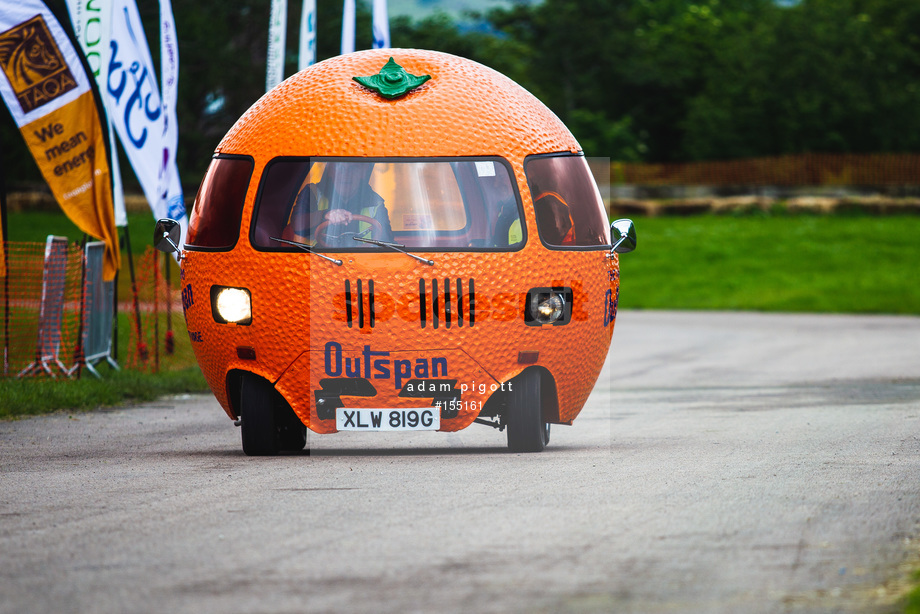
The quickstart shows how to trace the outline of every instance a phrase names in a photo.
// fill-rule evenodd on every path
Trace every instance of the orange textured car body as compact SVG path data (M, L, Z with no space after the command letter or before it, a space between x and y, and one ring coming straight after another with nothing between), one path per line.
M401 395L401 384L417 376L454 380L463 393L456 412L442 414L440 431L455 431L469 426L493 396L525 370L538 370L543 378L543 412L547 422L570 424L583 408L605 361L613 331L619 282L617 257L604 249L552 249L541 240L525 169L525 158L539 154L580 153L580 146L562 122L531 94L503 75L469 60L431 51L390 49L359 52L326 60L294 75L267 93L240 118L216 148L217 155L251 158L253 171L242 204L237 241L226 249L199 249L187 244L182 263L183 286L190 289L185 315L199 364L213 392L230 417L240 416L231 373L252 373L268 381L305 425L318 434L336 431L336 421L318 416L317 392L324 377L380 374L375 396L342 396L347 407L413 407L430 405L432 399ZM506 161L520 196L525 241L518 249L502 251L412 251L434 266L392 251L331 253L342 265L299 251L267 251L252 244L254 217L265 168L272 160L288 156L377 159L490 157ZM570 289L571 320L563 326L527 326L524 321L527 291L545 286ZM397 98L387 99L352 78L378 73L391 57L411 75L431 75L427 81ZM245 325L218 323L207 295L212 286L245 287L251 295L252 322ZM198 195L189 233L202 223L202 208L220 206Z

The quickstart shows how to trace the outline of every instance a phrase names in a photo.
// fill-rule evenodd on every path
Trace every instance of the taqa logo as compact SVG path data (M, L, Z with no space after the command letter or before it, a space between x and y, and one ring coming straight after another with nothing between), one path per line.
M365 345L363 351L356 357L345 357L341 344L331 341L326 343L324 354L324 371L328 377L360 377L368 379L394 379L395 389L400 390L405 380L413 378L422 379L444 377L448 377L447 359L443 357L417 358L414 363L408 359L391 360L389 351L372 351L369 345Z
M76 81L48 29L42 16L38 15L33 18L0 34L0 64L18 99L24 113L28 113L77 87Z

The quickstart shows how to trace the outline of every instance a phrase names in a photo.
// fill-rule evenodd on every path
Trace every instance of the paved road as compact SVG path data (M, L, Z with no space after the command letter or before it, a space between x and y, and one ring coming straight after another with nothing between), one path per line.
M539 455L509 455L502 434L478 425L455 435L344 435L311 438L312 454L265 459L241 456L238 432L209 396L177 398L138 407L0 423L0 612L832 612L889 611L910 565L920 564L920 318L695 313L623 312L618 319L613 352L586 410L573 427L553 429L551 448Z

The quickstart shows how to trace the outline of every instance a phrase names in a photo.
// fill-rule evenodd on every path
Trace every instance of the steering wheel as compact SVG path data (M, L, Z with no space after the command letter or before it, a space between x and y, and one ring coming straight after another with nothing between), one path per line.
M368 216L357 214L352 214L352 222L366 222L372 226L372 236L377 235L378 237L383 234L383 228L381 222L374 218ZM328 220L324 220L314 229L314 236L318 245L325 247L329 246L326 239L331 237L324 232L327 227L332 223ZM353 233L349 232L337 236L342 236L349 234L356 236L361 233Z

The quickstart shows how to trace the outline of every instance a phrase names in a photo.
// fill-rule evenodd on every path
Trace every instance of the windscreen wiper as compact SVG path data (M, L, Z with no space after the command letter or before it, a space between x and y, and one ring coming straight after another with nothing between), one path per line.
M392 249L395 251L402 253L423 263L434 267L434 261L410 253L404 250L405 245L377 240L375 239L367 239L356 236L352 240L371 244Z
M310 246L306 244L274 237L269 237L272 240L291 245L301 248L305 252L312 254L327 260L340 267L343 263L342 260L335 259L314 251Z

